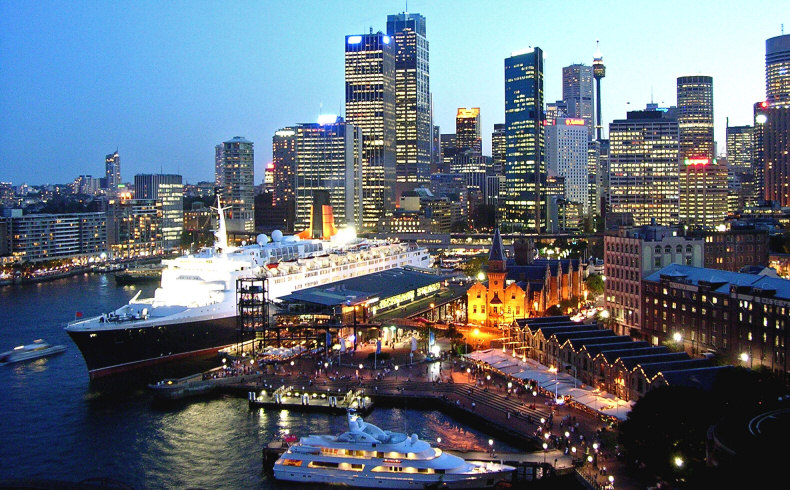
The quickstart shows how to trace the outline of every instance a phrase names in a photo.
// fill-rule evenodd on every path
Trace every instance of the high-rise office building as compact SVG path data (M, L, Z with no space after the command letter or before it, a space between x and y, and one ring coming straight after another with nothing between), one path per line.
M790 35L782 35L766 40L766 101L755 110L756 133L761 141L762 168L765 200L770 200L782 207L790 206Z
M754 155L753 126L727 126L726 131L727 165L728 171L728 212L735 212L740 209L756 205L757 201L753 161Z
M219 193L224 187L223 179L224 175L223 165L224 161L223 151L224 145L220 144L215 146L215 186Z
M379 220L394 209L396 198L396 153L395 60L392 38L379 32L367 34L345 36L345 74L346 102L345 109L347 122L361 128L364 139L362 159L363 163L363 228L375 230Z
M773 37L766 40L766 53L765 57L766 69L766 99L769 104L784 103L790 103L790 34Z
M552 125L546 127L546 163L548 175L564 177L564 199L582 205L584 215L589 214L588 155L588 137L589 133L586 121L582 118L557 118Z
M503 175L506 157L507 140L506 137L505 124L500 123L494 125L494 129L492 133L492 170L494 175Z
M432 129L429 80L429 44L426 38L426 21L423 15L405 12L395 15L388 15L386 28L387 34L394 41L395 73L396 152L396 175L399 187L404 190L411 190L415 187L425 185L429 182L431 157L431 137Z
M567 107L567 116L573 118L583 118L588 131L588 140L592 140L594 136L593 117L593 67L581 64L573 64L562 69L562 97Z
M107 247L115 258L134 258L158 255L163 252L162 229L162 204L160 200L154 199L129 199L123 196L109 200L107 211Z
M727 214L727 170L723 163L715 160L713 106L713 86L712 77L702 75L682 76L677 78L677 115L679 131L680 158L679 175L679 220L689 226L696 228L712 228L722 223Z
M726 128L726 148L728 165L730 168L737 169L741 171L752 171L753 145L753 126L727 126Z
M223 186L221 200L223 206L227 208L225 216L228 232L244 232L251 233L255 231L254 226L254 154L253 143L240 136L237 136L223 143L222 156L222 180Z
M362 186L363 176L360 156L364 155L362 129L346 122L338 116L334 121L323 120L319 123L300 124L295 129L295 198L296 210L295 229L301 231L310 227L314 197L321 192L327 193L336 223L353 226L359 231L362 227Z
M453 132L452 134L441 134L440 138L441 160L440 173L450 173L450 169L457 153L456 136Z
M544 155L543 98L543 51L538 47L512 53L505 61L505 127L507 143L505 171L505 185L504 199L500 199L500 211L502 228L508 230L518 230L539 232L546 227L545 214L546 199L543 191L546 181L546 173Z
M554 120L561 117L569 117L568 112L568 106L565 101L559 100L560 101L551 102L546 104L545 116L546 118L546 124L550 125L554 124Z
M183 191L182 176L174 174L137 174L134 179L135 199L153 199L161 202L162 218L161 227L164 250L171 250L179 247L184 229Z
M713 86L712 77L700 75L682 76L677 78L677 116L679 128L680 154L681 163L686 159L706 159L711 160L715 159L713 112Z
M456 118L456 147L459 152L469 151L479 155L482 154L482 143L480 119L480 108L458 108Z
M274 169L274 186L272 199L274 207L286 207L286 227L288 232L293 232L295 212L295 196L294 192L296 164L296 127L287 127L276 131L272 139L272 149Z
M626 119L616 120L609 124L609 208L607 212L630 214L636 226L647 225L655 218L655 224L670 225L677 223L679 179L678 165L679 151L678 122L662 110L629 111Z
M106 155L105 162L106 189L112 193L116 191L121 183L120 158L117 150L112 154Z
M588 204L590 216L601 215L601 204L603 189L603 184L601 168L601 143L598 139L588 142L587 153L588 183Z
M723 223L728 213L728 192L727 177L728 171L725 161L714 159L710 160L706 158L692 159L686 158L681 164L679 178L679 220L691 228L700 229L712 229Z
M440 128L438 125L434 125L432 133L432 146L431 175L440 171L442 158L441 149L441 137Z

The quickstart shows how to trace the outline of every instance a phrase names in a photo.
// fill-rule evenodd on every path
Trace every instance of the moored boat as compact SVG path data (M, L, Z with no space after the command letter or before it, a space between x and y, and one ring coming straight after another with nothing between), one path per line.
M403 433L386 431L364 421L355 414L349 413L348 420L349 430L337 436L327 435L308 435L290 446L274 464L273 470L275 479L302 483L339 485L366 488L387 488L394 489L417 488L492 488L503 482L511 481L515 467L495 463L471 462L432 447L415 434L408 436Z

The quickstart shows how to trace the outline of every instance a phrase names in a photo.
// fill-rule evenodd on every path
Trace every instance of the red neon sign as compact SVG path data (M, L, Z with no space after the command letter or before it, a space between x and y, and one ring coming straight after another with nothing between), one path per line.
M687 158L683 161L685 165L707 165L710 163L710 159L706 158Z
M565 125L572 126L581 126L585 125L585 121L584 119L576 118L572 118L570 119L565 119Z

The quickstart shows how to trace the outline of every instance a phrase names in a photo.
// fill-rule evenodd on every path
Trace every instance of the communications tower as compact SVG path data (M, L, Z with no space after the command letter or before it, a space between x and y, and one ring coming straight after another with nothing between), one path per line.
M601 79L605 77L605 67L602 60L602 55L598 46L599 41L595 41L597 47L592 66L593 68L593 75L596 81L596 119L595 123L596 131L596 139L600 141L603 138L601 133L602 127L601 94Z

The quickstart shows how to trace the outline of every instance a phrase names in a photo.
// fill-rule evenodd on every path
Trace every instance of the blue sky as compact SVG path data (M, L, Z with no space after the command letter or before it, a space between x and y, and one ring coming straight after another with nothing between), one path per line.
M264 164L271 159L271 137L277 128L301 122L313 122L320 113L341 113L344 105L343 52L344 35L385 29L386 15L406 10L405 2L349 1L240 2L236 1L80 2L41 1L0 2L0 181L35 184L68 182L80 174L104 175L104 154L120 149L123 181L132 181L135 172L181 172L186 181L213 180L213 146L238 134L256 142L256 184L262 180ZM599 38L608 76L603 81L603 122L624 117L627 110L641 109L652 98L663 106L676 103L676 76L699 73L713 75L716 138L723 151L725 119L729 115L731 125L751 124L753 103L764 98L764 39L779 35L782 21L790 25L790 3L777 2L692 1L634 2L588 1L409 1L409 11L426 16L435 122L446 132L453 132L456 107L481 107L485 151L489 152L492 124L504 121L503 59L512 51L539 45L546 54L544 91L547 102L561 98L561 67L576 62L590 64Z

